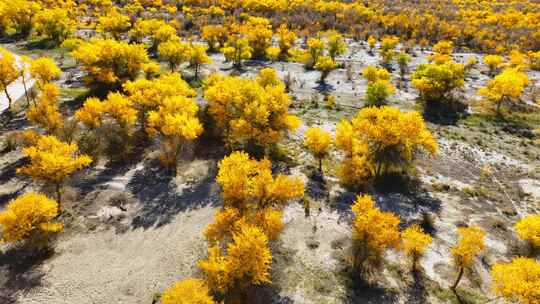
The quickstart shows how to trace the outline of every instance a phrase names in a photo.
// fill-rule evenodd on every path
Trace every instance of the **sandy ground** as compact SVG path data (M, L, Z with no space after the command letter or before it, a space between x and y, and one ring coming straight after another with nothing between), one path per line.
M55 247L57 252L54 257L47 261L36 270L43 273L40 287L16 295L17 303L38 304L57 304L126 303L151 303L153 294L159 292L177 280L193 275L196 270L196 261L206 255L206 243L202 235L203 228L213 219L214 209L209 207L179 214L170 224L156 228L130 230L124 233L116 233L113 229L94 233L78 235L60 239Z

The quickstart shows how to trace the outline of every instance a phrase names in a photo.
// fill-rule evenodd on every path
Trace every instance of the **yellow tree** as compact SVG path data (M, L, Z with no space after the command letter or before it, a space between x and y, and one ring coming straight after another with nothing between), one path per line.
M259 228L246 224L242 224L237 233L234 234L232 240L228 245L224 254L220 248L216 246L209 248L209 255L207 259L199 261L198 265L202 269L211 290L218 293L225 295L228 300L245 302L247 299L246 289L254 285L260 285L270 283L270 270L272 259L272 255L268 246L268 238Z
M401 232L402 247L406 254L411 258L412 262L412 270L415 271L417 267L418 260L423 256L427 248L432 242L432 237L428 234L425 233L419 225L412 225Z
M272 176L271 163L266 159L259 161L253 159L243 152L234 152L218 163L219 170L216 180L222 188L222 196L225 208L216 214L215 221L205 230L205 235L211 243L220 242L229 239L232 234L238 230L238 225L246 222L258 227L267 235L270 240L276 240L283 227L282 215L281 211L289 201L301 197L304 192L304 184L300 179L282 175Z
M527 74L516 69L507 69L488 82L486 86L479 89L478 94L482 96L495 105L497 114L501 116L501 107L507 104L511 105L519 102L524 91L530 82Z
M32 245L42 246L47 244L47 240L50 235L59 232L63 230L63 223L55 220L59 214L59 206L57 202L42 194L36 193L26 193L9 202L4 211L0 212L0 225L2 232L2 237L1 241L7 243L15 243L21 241L26 240Z
M350 170L357 167L351 163L357 162L365 168L357 173L365 176L372 176L376 178L392 170L403 169L410 165L417 153L425 151L432 155L437 152L437 144L419 112L403 112L396 108L385 106L381 107L370 107L362 109L351 121L343 120L338 124L336 134L336 145L346 153L346 159L342 166L342 177L346 183L347 180L358 181L355 176L347 177L348 174L354 174Z
M0 90L3 90L8 100L8 108L10 111L12 106L13 100L9 94L8 89L9 84L16 80L19 77L19 73L16 60L12 53L3 48L0 48Z
M330 133L323 131L321 128L314 127L307 129L304 135L304 144L313 155L318 161L319 170L322 174L322 161L328 154L332 144L332 138Z
M514 227L520 239L527 241L534 247L540 247L540 214L536 214L534 215L530 215L526 216L517 222Z
M33 19L34 24L34 28L37 34L48 39L56 45L58 45L74 33L76 23L74 17L70 16L65 8L56 7L58 8L45 9L38 12Z
M367 66L362 72L363 77L369 82L373 82L379 80L384 80L389 81L391 77L390 73L386 69L382 68L380 69L374 66Z
M373 54L373 49L374 51L377 42L376 38L372 36L369 36L368 40L367 41L369 49L369 53L372 54Z
M405 78L405 74L407 73L408 69L408 65L411 60L411 56L408 54L404 52L400 52L397 56L396 60L398 64L400 71L400 75L402 80L406 79Z
M412 76L412 84L419 92L422 99L430 106L439 105L445 102L452 101L450 94L456 89L461 88L464 84L465 70L464 65L448 61L441 64L420 64Z
M31 61L29 69L30 74L37 82L40 87L50 82L59 78L61 74L61 70L51 58L47 57L41 57Z
M0 13L0 31L8 35L16 35L18 34L25 38L31 32L33 24L33 19L37 13L42 9L42 5L38 1L28 0L15 0L8 2L5 1L0 3L1 10Z
M178 157L185 142L194 140L202 133L203 128L197 116L198 112L198 107L193 99L182 96L176 96L165 99L157 111L151 111L148 115L147 131L150 136L160 138L163 152L161 159L164 164L169 167L175 167Z
M262 209L270 207L282 208L288 201L303 196L304 186L301 180L283 175L272 176L271 162L265 159L260 161L250 158L248 154L244 152L233 152L230 156L226 157L218 163L219 171L216 180L222 188L222 196L225 206L237 209L242 213L243 211L251 208Z
M138 112L134 106L133 101L124 95L117 93L109 93L104 103L105 112L112 121L113 129L118 136L120 143L117 149L121 151L121 156L126 156L126 155L130 148L128 141L133 134L135 125L137 120Z
M504 62L504 58L502 56L496 55L485 55L483 59L484 64L488 67L489 73L491 75L495 75L499 69L503 66Z
M382 64L387 67L391 62L393 59L395 55L395 48L399 42L399 38L395 36L385 36L381 41L380 49L380 53L382 57Z
M388 80L377 79L377 80L369 82L366 90L366 96L367 104L371 106L381 106L387 104L387 98L394 94L396 89Z
M347 48L347 44L344 40L342 35L335 31L330 31L327 35L327 46L328 54L332 60L335 60L337 56L338 56L346 52Z
M318 62L320 57L324 55L325 44L324 43L321 39L313 38L308 38L307 43L307 55L304 61L305 64L307 69L311 69L314 68L317 63Z
M398 228L400 221L399 217L392 213L388 212L383 212L377 208L371 196L367 195L357 196L356 200L351 208L354 214L354 218L352 226L353 232L352 238L353 240L353 265L356 270L365 271L366 263L370 263L372 265L376 265L381 262L384 252L390 248L398 248L400 239L400 236Z
M140 78L134 81L128 81L122 87L139 112L139 121L143 130L146 131L145 129L146 119L148 111L155 110L161 105L166 98L175 96L196 97L196 91L192 89L186 81L184 81L179 73L169 73L167 74L163 74L157 78L149 79Z
M452 60L451 56L453 51L453 43L452 41L442 40L437 43L433 46L433 50L434 54L428 56L428 60L435 63L436 64L442 64L448 62Z
M511 302L518 302L524 304L538 304L540 297L540 263L533 259L522 257L518 257L507 263L497 263L493 265L491 270L492 286L494 293L503 297Z
M189 278L178 282L174 284L163 292L160 299L162 304L215 304L215 302L210 295L210 291L208 286L203 280Z
M134 80L143 70L146 64L150 62L148 55L144 46L140 44L130 44L108 39L97 39L82 43L72 52L73 57L82 64L82 68L87 74L86 80L90 84L99 84L111 87L116 87L129 80Z
M451 252L454 266L458 269L458 275L451 289L455 292L458 285L463 275L465 269L468 269L472 266L477 255L481 253L485 248L484 237L485 239L485 233L479 226L473 226L469 227L462 227L458 228L459 240L455 246L451 248Z
M277 30L276 32L278 39L280 53L279 51L279 59L284 61L288 59L289 54L289 50L293 48L296 40L297 39L297 35L292 31L288 28L286 24L282 24Z
M299 124L299 119L288 112L291 101L286 93L284 84L277 77L272 69L268 70L262 69L261 74L272 71L275 81L262 84L256 80L239 77L223 77L219 76L211 77L212 81L207 85L203 95L209 104L209 111L223 135L224 140L230 148L241 147L252 149L267 148L280 140L285 132L295 129Z
M178 40L177 29L170 24L163 20L157 19L138 19L135 23L129 33L133 41L140 43L142 43L145 37L151 37L151 42L150 51L155 52L160 44L167 41L172 40Z
M29 121L37 125L45 130L47 134L58 135L64 125L64 121L58 105L60 92L57 86L48 82L47 84L43 85L41 94L36 104L28 108L27 113L27 117Z
M245 23L238 25L233 23L232 30L233 32L240 33L244 35L248 40L250 45L253 50L252 57L256 59L263 59L266 53L266 49L271 46L273 34L272 30L272 26L270 20L266 18L262 17L257 17L249 16Z
M338 64L329 56L320 56L317 61L314 67L317 70L321 72L321 75L319 81L320 83L324 83L330 72L336 68L337 68Z
M171 72L175 72L178 66L184 63L189 61L191 53L191 49L188 43L172 40L161 43L158 47L158 53L160 57L168 62L171 70Z
M120 40L122 34L128 31L131 25L129 16L123 14L118 11L118 9L114 8L105 15L99 17L98 19L96 28L97 32L101 33L105 36L109 33L114 40Z
M222 25L207 25L202 28L202 32L201 36L208 44L209 50L213 52L218 50L224 45L227 40L227 32L226 28Z
M38 140L35 146L28 147L23 150L23 154L30 159L30 164L26 166L18 168L17 172L31 176L34 180L42 181L53 186L55 191L57 201L60 207L61 201L62 187L67 178L76 171L88 166L93 161L88 155L81 155L77 153L78 147L75 143L69 144L62 142L53 136L41 136Z
M253 49L250 45L248 39L244 37L240 37L239 35L231 35L225 44L220 50L224 55L228 62L232 62L235 68L240 68L243 60L247 60L251 58L253 53Z
M199 71L201 66L205 64L211 64L213 59L209 56L207 54L208 47L204 45L196 45L192 44L190 47L189 61L190 65L194 70L194 77L197 79L199 75Z

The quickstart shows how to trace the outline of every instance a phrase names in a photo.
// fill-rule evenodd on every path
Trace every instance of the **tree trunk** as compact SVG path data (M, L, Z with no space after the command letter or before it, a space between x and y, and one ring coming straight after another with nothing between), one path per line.
M7 89L7 85L4 89L5 94L8 100L8 108L11 112L12 104L12 99L9 94Z
M21 73L23 86L25 91L25 96L27 103L27 107L31 106L30 105L30 101L27 88L26 82L24 74L24 73L25 72Z
M456 280L451 288L454 292L455 292L458 285L462 277L464 272L464 268L462 267L461 266L457 277Z
M58 205L58 208L61 213L62 207L62 192L61 185L62 184L58 183L56 184L55 185L55 189L56 197Z

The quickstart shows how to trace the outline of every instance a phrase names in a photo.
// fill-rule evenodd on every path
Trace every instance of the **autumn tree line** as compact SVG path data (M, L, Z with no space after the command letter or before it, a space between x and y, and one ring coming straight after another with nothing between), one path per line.
M74 174L94 164L105 155L119 162L127 160L138 138L149 139L159 147L159 159L165 168L174 169L184 149L211 129L215 130L230 153L219 162L216 180L220 186L223 205L204 232L208 245L208 256L198 263L202 276L181 281L163 291L161 303L246 303L252 288L271 283L272 246L284 228L283 208L304 196L304 183L297 177L272 173L272 150L291 132L299 127L301 120L290 112L292 101L288 94L288 86L272 68L264 68L253 78L201 73L201 67L212 62L209 52L221 52L232 68L241 69L244 61L250 59L300 62L309 70L318 70L322 84L333 70L342 66L339 57L347 51L345 34L336 29L322 29L300 41L302 31L264 16L268 10L280 12L308 9L337 20L358 14L351 20L370 19L377 10L356 2L349 3L316 1L307 8L301 1L265 1L212 1L215 5L200 1L188 1L181 7L166 1L130 1L120 6L111 1L36 1L14 0L17 5L0 4L0 27L2 35L12 37L38 37L70 54L81 66L88 86L105 93L87 98L70 118L61 111L60 89L55 83L62 71L51 58L21 58L22 64L7 50L0 50L0 87L13 107L7 85L21 77L24 83L28 75L37 81L36 92L26 92L26 117L36 128L18 133L17 142L29 162L16 171L43 184L48 193L26 193L12 200L0 214L3 242L42 247L65 227L60 216L65 211L62 204L64 188ZM421 37L427 33L410 33L404 30L393 33L374 32L361 36L370 53L380 55L380 64L358 71L367 80L366 105L353 118L340 121L336 126L335 136L319 127L311 127L304 134L303 146L312 154L321 175L326 161L334 149L340 153L338 175L342 184L354 190L392 173L409 174L419 154L437 155L437 142L419 112L407 112L387 105L395 90L391 75L392 66L398 66L401 78L410 73L412 86L417 90L425 110L457 111L460 100L455 92L464 86L467 70L478 63L474 59L464 64L454 61L455 42L446 38L435 43L428 63L409 71L412 50L402 36ZM358 195L352 206L352 254L348 262L358 276L365 276L368 268L381 267L386 250L401 251L409 258L412 272L420 268L420 261L433 239L416 224L401 230L399 215L380 210L371 195ZM523 102L522 96L530 81L526 73L529 68L538 69L540 55L521 46L503 56L494 54L482 58L492 79L478 92L499 115ZM510 262L499 262L492 266L493 291L498 295L522 303L538 303L540 296L540 264L532 258L516 257ZM464 272L472 267L485 248L485 232L476 226L458 228L459 239L451 251L457 275L451 289L456 292ZM533 246L540 246L540 215L528 215L514 225L518 236ZM206 106L204 110L196 100L199 92L182 75L187 73L199 81ZM179 37L190 23L200 27L200 37ZM94 33L92 38L75 35L76 29L90 29ZM382 28L389 29L389 15L384 16ZM454 32L447 38L466 39ZM168 65L164 72L156 58ZM230 12L247 10L236 16ZM422 24L418 29L430 29ZM183 19L173 17L180 13Z

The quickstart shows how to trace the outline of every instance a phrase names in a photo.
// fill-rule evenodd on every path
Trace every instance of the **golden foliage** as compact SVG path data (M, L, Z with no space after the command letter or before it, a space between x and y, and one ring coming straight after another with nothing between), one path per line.
M2 242L13 243L26 239L33 239L33 241L40 242L50 234L59 232L63 230L63 223L55 220L59 213L58 203L54 200L50 199L45 195L37 193L26 193L9 202L4 211L0 212L0 225L2 233Z
M82 63L82 68L88 73L86 80L91 84L96 83L100 83L111 86L117 86L129 80L133 80L142 72L145 65L150 61L144 46L140 44L130 44L108 39L95 39L88 42L81 43L72 53L73 57L77 60Z
M39 126L45 130L47 134L56 134L63 128L64 121L58 105L60 92L57 86L47 82L42 88L42 92L36 105L31 106L27 111L27 117L29 121Z
M363 267L365 261L379 262L386 250L390 248L398 248L400 239L398 227L400 221L399 217L392 213L380 211L376 206L371 196L367 195L357 196L356 200L351 208L355 217L353 221L353 236L354 264L355 268L359 268Z
M453 259L454 265L459 268L468 268L472 266L475 257L485 249L485 242L484 244L485 233L480 227L476 226L469 227L462 227L458 228L459 238L459 242L455 246L451 248L451 252Z
M464 86L465 69L463 65L451 61L447 61L441 64L420 64L412 76L412 85L419 91L422 98L426 101L440 102L446 99L453 90Z
M540 247L540 214L533 215L529 215L523 218L516 223L514 227L520 239L530 242L533 246Z
M172 72L174 72L179 65L186 62L190 59L190 47L189 43L182 42L174 40L170 40L160 44L158 47L158 52L160 57L168 62Z
M222 195L225 206L233 207L241 211L241 212L249 208L262 209L268 207L273 207L282 208L289 200L303 196L304 191L304 185L302 181L296 178L280 175L274 178L272 174L270 161L266 160L257 161L249 157L248 153L240 152L235 152L220 161L218 166L219 170L216 179L218 183L222 188Z
M113 39L119 40L122 33L124 33L129 30L131 24L129 16L123 14L118 11L118 9L113 9L109 11L108 10L107 14L99 17L97 22L96 31L105 35L109 33Z
M33 19L34 29L39 36L43 36L58 44L62 43L66 39L74 32L76 23L74 19L69 15L67 9L59 8L44 9L37 12Z
M86 100L81 108L76 111L74 115L76 119L84 124L88 129L93 130L100 127L103 122L103 116L105 112L105 104L97 98L91 97Z
M225 141L229 147L250 147L254 145L265 148L270 145L278 142L286 131L295 129L298 125L298 118L288 113L290 100L281 81L273 81L271 85L266 82L262 84L255 80L238 77L219 77L213 77L211 82L207 82L204 96L209 104L209 111L223 135ZM260 75L267 73L264 68Z
M267 236L258 228L249 225L243 224L233 236L232 242L228 244L225 256L218 247L213 247L209 248L209 257L205 260L199 261L199 266L203 271L210 287L214 292L225 293L235 288L244 289L252 285L257 285L270 283L270 274L269 272L272 260L272 255L269 249Z
M313 127L306 130L305 135L304 144L315 157L320 158L326 156L328 153L332 143L332 138L330 133L324 131L320 128L316 127Z
M202 133L203 128L197 116L198 112L198 107L193 99L183 96L170 97L164 100L162 105L155 111L148 112L147 125L147 131L150 136L155 137L160 137L163 148L163 153L161 157L162 162L168 166L174 166L181 151L184 142L196 139Z
M414 268L417 260L423 256L427 248L431 243L433 239L430 235L425 233L419 225L412 225L401 232L402 248L408 256L412 259Z
M20 74L18 70L17 65L15 58L12 53L3 48L0 48L0 90L4 91L8 99L10 110L13 101L11 99L7 89L9 84L14 81L18 78Z
M189 85L186 81L183 80L180 74L176 73L170 73L168 74L164 74L159 77L150 80L142 78L134 81L129 81L124 84L123 88L136 106L144 112L151 109L157 109L163 102L166 98L175 96L196 97L196 92Z
M77 152L78 146L74 143L69 144L59 141L55 136L42 136L37 142L35 146L30 147L23 149L23 154L30 158L30 164L26 166L18 168L16 172L29 175L36 180L48 182L56 185L60 184L73 173L89 165L93 159L86 155L79 155Z
M527 74L516 69L505 69L504 71L489 81L487 85L479 89L478 94L482 96L492 103L496 105L497 112L500 113L501 106L504 104L509 104L518 102L526 87L530 82Z
M212 304L216 303L209 294L211 293L207 285L203 280L189 278L182 281L177 282L170 287L166 289L163 293L161 297L161 303L166 304Z
M59 78L61 74L61 70L51 58L47 57L41 57L31 61L29 69L31 76L35 78L40 86L44 86L43 85Z
M501 296L510 301L525 304L538 304L540 297L540 263L534 259L522 257L518 257L513 259L510 263L497 263L492 266L491 274L492 278L492 285L494 293Z
M336 133L336 146L345 152L346 158L342 165L341 174L342 181L346 184L359 181L370 176L379 176L386 173L390 170L409 165L417 152L423 150L433 155L437 152L437 144L431 133L427 128L420 114L416 112L405 113L396 108L383 106L379 108L375 107L364 108L350 122L345 120L338 123Z

